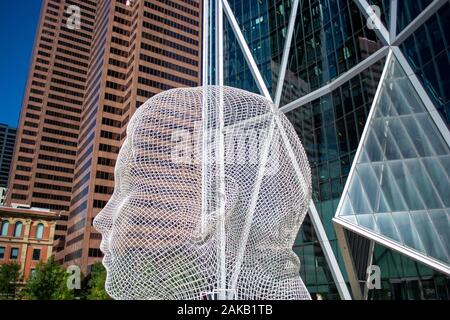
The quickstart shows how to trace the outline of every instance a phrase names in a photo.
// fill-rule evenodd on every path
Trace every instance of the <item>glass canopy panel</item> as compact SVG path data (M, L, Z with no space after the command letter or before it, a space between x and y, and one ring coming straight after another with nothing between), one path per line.
M427 256L450 266L450 191L450 149L435 125L425 106L398 62L394 56L389 63L379 96L373 107L372 117L368 123L367 133L362 142L362 146L353 171L349 177L347 192L343 195L341 208L337 215L349 221Z

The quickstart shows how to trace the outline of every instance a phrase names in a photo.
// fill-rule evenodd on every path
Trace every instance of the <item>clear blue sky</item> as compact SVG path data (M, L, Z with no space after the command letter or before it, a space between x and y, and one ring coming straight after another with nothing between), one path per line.
M1 41L0 56L0 123L5 123L13 127L17 126L25 86L33 47L35 33L38 22L42 0L0 0L0 37Z

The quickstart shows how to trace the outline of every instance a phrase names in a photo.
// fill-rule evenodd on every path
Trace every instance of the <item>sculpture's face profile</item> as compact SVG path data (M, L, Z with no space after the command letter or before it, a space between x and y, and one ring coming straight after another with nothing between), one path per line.
M128 125L127 137L118 156L115 172L115 191L107 205L94 219L94 226L102 235L101 249L104 254L103 263L107 270L106 290L115 299L201 299L212 293L226 291L235 294L226 297L240 299L305 299L310 298L299 276L299 260L291 249L309 204L311 192L310 172L301 143L284 115L273 110L272 104L262 97L233 88L213 87L169 90L152 98L139 108Z

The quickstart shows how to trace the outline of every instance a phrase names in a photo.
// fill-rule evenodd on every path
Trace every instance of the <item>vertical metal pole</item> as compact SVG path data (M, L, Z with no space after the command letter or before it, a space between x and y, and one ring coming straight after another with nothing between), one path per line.
M209 10L209 0L203 0L203 11L202 18L203 16L202 31L202 86L208 85L208 71L210 66L209 63L210 59L209 54L209 48L210 44L209 39L210 35L209 16L210 15Z
M218 121L216 128L218 141L217 160L216 164L219 175L219 192L215 194L218 198L219 212L218 210L217 229L219 234L218 245L218 261L219 265L218 280L218 299L223 300L227 299L226 268L226 250L225 215L225 162L224 121L223 87L223 5L222 0L216 0L216 23L215 27L216 33L216 85L220 86L217 99L218 99Z
M299 4L300 0L294 0L291 11L289 21L286 38L284 46L282 58L279 73L274 101L275 106L279 109L283 87L289 56L295 25L296 18Z
M209 36L210 38L209 21L209 0L203 0L203 19L202 42L202 84L203 88L202 101L202 117L199 135L201 135L202 143L202 155L201 159L202 173L202 205L201 228L200 232L203 234L206 227L206 223L208 214L208 171L209 158L208 139L208 96L207 87L209 80L209 73L208 75L210 57L209 55L210 45Z
M223 79L223 4L222 0L216 0L216 13L215 22L216 20L215 30L216 60L215 59L216 77L216 85L222 86L224 84Z

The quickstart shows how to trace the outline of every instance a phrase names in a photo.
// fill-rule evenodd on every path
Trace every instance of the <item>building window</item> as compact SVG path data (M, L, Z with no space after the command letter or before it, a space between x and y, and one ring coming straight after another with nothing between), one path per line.
M32 260L40 260L41 250L42 249L33 249Z
M19 253L19 248L11 248L10 258L11 260L15 260L18 259Z
M44 227L45 226L41 223L37 225L36 230L36 239L42 239L43 237Z
M1 236L6 236L8 235L9 223L7 220L3 220L5 221L2 221L1 230Z
M5 251L5 247L0 247L0 259L4 259Z
M23 226L22 221L21 223L20 221L15 224L14 235L14 237L21 237L22 233L22 224Z

